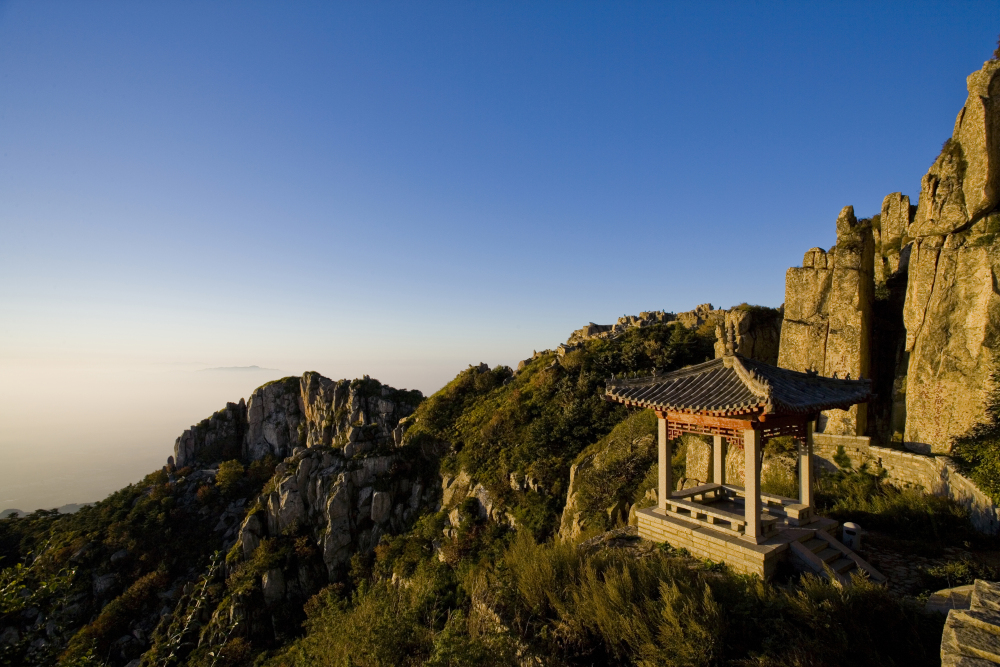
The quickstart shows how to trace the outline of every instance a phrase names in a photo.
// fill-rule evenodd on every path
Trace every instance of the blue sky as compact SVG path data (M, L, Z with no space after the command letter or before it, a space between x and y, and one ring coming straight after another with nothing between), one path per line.
M542 2L188 3L28 2L0 4L0 395L5 401L0 449L47 448L57 459L71 432L79 451L103 447L164 458L180 430L260 383L243 375L224 387L205 382L197 368L256 364L293 374L313 368L336 378L370 374L390 384L434 391L470 362L510 363L560 342L581 325L647 309L687 310L704 301L726 307L745 301L775 306L783 301L784 272L810 247L832 245L839 208L853 203L859 216L876 213L885 194L900 190L913 198L965 98L965 77L990 57L1000 31L1000 1L949 3L550 3ZM90 397L87 426L51 417L47 436L31 426L83 394ZM129 419L163 425L149 434L114 415L123 402L146 393ZM111 420L122 426L113 438L100 426Z

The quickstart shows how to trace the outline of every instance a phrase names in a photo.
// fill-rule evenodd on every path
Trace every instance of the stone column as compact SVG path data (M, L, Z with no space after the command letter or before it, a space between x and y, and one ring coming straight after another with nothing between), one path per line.
M814 422L810 418L805 425L805 439L799 443L799 500L801 504L811 507L813 506L813 467L812 463Z
M762 508L760 494L760 463L761 441L760 432L755 430L744 430L745 475L745 502L746 538L758 543L761 541L762 529L760 518Z
M667 438L667 420L662 417L658 419L658 464L659 482L658 505L661 510L666 510L666 500L671 494L673 489L672 470L672 447Z
M726 455L726 440L720 435L713 436L713 482L719 484L725 484L725 475L726 467L725 463Z

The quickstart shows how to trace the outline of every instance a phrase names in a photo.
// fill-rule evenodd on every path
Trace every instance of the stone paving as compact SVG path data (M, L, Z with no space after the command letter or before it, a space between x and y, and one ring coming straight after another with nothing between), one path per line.
M939 557L927 557L871 544L858 551L859 554L890 579L887 587L894 593L903 596L914 596L924 592L924 578L921 574L929 568L943 565L948 562L972 557L971 553L960 548L951 547L943 548Z

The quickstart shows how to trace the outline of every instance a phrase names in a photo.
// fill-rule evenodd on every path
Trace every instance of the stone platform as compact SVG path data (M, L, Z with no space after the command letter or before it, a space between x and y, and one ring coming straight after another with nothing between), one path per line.
M793 556L790 544L795 542L802 546L796 549L795 560L804 561L797 553L803 553L803 547L818 538L827 543L837 541L830 535L839 526L838 522L824 518L816 518L806 526L777 525L769 538L759 544L699 521L685 519L670 515L657 507L637 510L639 536L655 542L665 542L676 548L683 548L697 557L725 563L735 571L747 574L755 574L766 579L773 575L778 563Z

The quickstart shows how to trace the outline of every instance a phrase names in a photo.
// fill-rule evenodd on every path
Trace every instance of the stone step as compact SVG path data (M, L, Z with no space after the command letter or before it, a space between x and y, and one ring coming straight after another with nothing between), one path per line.
M843 574L857 567L856 564L851 558L841 558L835 561L831 565L832 569L839 574Z
M813 538L803 542L804 546L814 553L817 553L824 550L828 548L828 543L824 540L817 538Z
M1000 638L996 633L997 628L982 624L965 617L965 613L956 610L949 613L943 639L944 648L951 652L957 650L958 654L990 661L996 663L1000 663Z
M842 552L839 550L832 547L827 547L821 551L817 552L817 556L823 561L829 563L842 557Z

